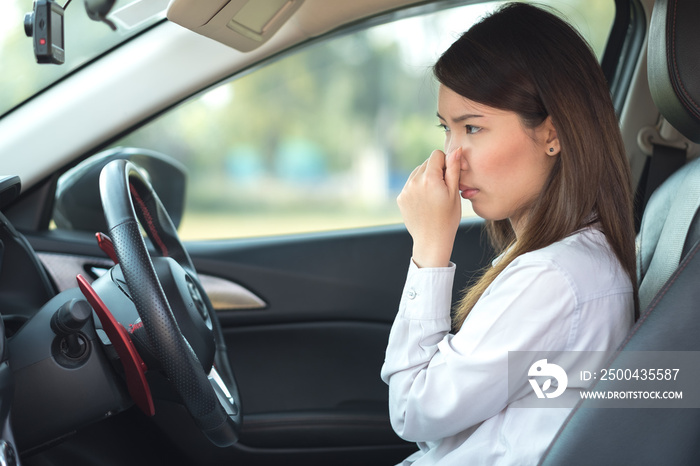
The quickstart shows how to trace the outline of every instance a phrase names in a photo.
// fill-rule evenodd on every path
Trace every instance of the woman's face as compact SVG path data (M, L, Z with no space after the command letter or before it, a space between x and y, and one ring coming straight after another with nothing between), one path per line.
M521 222L533 201L541 191L559 152L559 142L554 128L549 118L540 126L532 130L524 128L518 115L513 112L496 109L469 100L441 84L438 99L438 118L445 131L445 153L449 155L460 146L462 150L459 188L463 198L470 200L477 215L488 220L498 220L509 219L517 236L523 226Z

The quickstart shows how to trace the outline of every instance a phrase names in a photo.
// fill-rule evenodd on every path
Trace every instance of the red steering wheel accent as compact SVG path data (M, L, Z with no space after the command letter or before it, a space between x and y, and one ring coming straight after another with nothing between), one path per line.
M115 263L113 264L118 264L118 259L115 252L113 243L109 237L99 231L96 235L97 240L99 248Z
M117 322L105 304L92 287L82 275L77 275L78 286L88 302L96 313L105 331L118 355L123 366L128 390L133 400L146 415L151 416L155 415L155 409L149 386L146 380L145 374L147 367L138 353L125 328Z

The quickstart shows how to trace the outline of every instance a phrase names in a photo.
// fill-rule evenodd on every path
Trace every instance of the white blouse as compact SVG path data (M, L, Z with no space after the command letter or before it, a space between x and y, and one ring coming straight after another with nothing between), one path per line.
M518 408L516 403L508 403L508 351L604 351L614 349L620 344L633 323L633 292L630 280L615 257L602 233L594 228L587 228L545 248L522 255L509 264L486 290L456 334L449 334L451 298L455 267L418 269L412 261L396 319L392 327L381 376L389 386L389 404L392 427L405 440L418 442L419 451L407 458L401 465L524 465L537 463L571 409L567 408Z

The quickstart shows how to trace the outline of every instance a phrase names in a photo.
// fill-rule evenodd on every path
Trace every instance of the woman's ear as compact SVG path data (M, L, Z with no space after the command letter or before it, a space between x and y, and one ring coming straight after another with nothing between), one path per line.
M550 156L555 156L559 154L561 149L557 131L552 122L551 116L548 116L542 124L541 124L539 129L545 149L546 154Z

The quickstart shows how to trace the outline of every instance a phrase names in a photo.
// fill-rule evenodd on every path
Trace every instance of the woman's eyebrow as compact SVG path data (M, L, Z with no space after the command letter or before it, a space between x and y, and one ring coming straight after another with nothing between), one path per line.
M482 118L483 116L484 115L472 114L466 114L453 119L451 120L456 123L464 121L473 118ZM438 118L444 121L448 120L441 116L438 111L436 114Z

